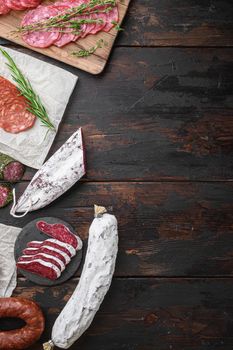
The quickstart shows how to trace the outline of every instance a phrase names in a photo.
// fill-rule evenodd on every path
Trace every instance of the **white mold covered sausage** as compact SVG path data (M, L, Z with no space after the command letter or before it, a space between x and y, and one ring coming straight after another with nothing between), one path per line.
M17 217L25 216L29 211L33 211L44 207L49 204L60 196L76 183L85 173L84 151L81 127L62 145L54 155L47 160L41 168L34 176L30 183L23 194L19 199L17 204L14 204L11 210L11 215ZM25 213L22 215L17 215L16 212Z
M118 236L117 221L114 215L107 214L105 208L95 206L95 218L92 223L89 230L88 248L82 273L78 284L73 294L64 308L56 320L52 332L52 339L43 345L45 350L51 350L56 346L63 349L68 349L87 329L90 325L104 298L110 286L115 268L115 264L118 250Z

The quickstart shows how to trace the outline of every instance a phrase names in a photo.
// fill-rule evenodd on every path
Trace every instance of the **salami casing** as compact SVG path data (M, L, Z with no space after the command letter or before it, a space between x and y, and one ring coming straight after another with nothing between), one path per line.
M44 350L51 350L55 346L64 349L68 349L86 330L90 325L104 298L111 284L112 279L115 267L115 263L118 249L118 238L117 221L115 216L106 213L105 207L96 207L96 217L92 223L89 232L88 247L84 265L80 280L73 294L64 308L56 320L52 332L52 338L49 342L44 344Z
M11 215L17 217L26 215L29 211L33 211L44 207L49 204L60 196L76 183L85 173L84 152L81 127L71 136L68 140L42 167L35 175L23 194L19 199L17 204L14 204L11 210ZM23 213L23 215L17 215L16 212Z

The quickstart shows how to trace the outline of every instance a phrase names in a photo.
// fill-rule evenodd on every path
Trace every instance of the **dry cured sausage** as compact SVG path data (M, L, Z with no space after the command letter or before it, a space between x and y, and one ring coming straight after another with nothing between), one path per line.
M93 221L89 230L88 247L84 265L80 280L73 294L64 308L56 320L52 330L52 338L49 342L44 344L44 350L51 350L56 346L63 349L67 349L87 330L95 316L111 284L112 279L115 267L116 258L118 249L118 235L117 222L116 217L107 213L105 208L96 206L95 211L96 217Z
M20 180L21 180L25 170L25 168L23 164L6 155L2 153L0 153L0 180L2 180L10 182L16 182Z
M0 208L4 207L9 204L12 200L13 198L12 191L11 187L7 184L1 183L0 186Z
M36 118L33 114L28 111L28 105L27 101L24 96L20 95L20 94L16 86L6 79L0 76L0 94L1 98L0 105L0 128L4 129L6 132L13 133L18 133L30 129L34 125Z
M76 131L50 159L44 163L44 165L37 172L21 197L19 198L18 203L13 206L11 210L11 215L18 217L24 216L30 211L36 210L44 207L49 204L73 186L85 173L85 166L84 149L81 128ZM21 215L15 214L18 212L25 213Z
M11 318L19 318L25 321L26 325L22 328L14 330L8 331L0 331L0 349L9 350L18 350L27 348L37 341L40 337L44 329L45 324L44 317L40 308L35 302L26 299L20 298L0 298L0 318L10 317Z

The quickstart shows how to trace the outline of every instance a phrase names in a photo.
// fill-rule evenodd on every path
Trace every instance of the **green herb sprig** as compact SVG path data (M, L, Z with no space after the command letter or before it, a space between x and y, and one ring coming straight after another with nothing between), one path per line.
M95 52L98 48L102 48L104 43L104 45L108 45L107 44L103 39L100 39L96 44L96 45L87 50L83 49L78 51L72 52L72 55L78 57L87 57L94 53L95 53Z
M36 94L31 85L30 81L26 78L25 78L23 74L17 66L14 61L8 53L4 50L0 48L0 51L6 59L7 59L8 63L6 63L11 73L11 75L13 79L16 83L17 84L17 88L21 94L25 97L28 103L28 111L29 111L37 117L42 123L45 126L52 130L56 130L54 126L50 120L46 110L44 106L41 101L40 97Z

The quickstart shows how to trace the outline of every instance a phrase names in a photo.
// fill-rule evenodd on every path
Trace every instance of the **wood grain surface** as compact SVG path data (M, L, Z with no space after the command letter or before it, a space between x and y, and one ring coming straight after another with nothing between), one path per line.
M232 160L233 142L233 68L233 28L231 15L233 8L231 1L133 0L129 7L129 13L124 22L124 30L117 39L109 62L103 74L94 76L40 54L9 43L12 48L28 53L79 75L79 81L65 113L64 119L50 154L54 153L79 125L83 127L88 160L87 175L67 193L46 208L29 214L24 219L13 219L9 214L9 207L1 210L0 216L3 223L22 227L30 221L40 216L56 216L69 222L84 240L84 256L86 247L89 226L93 218L93 203L105 205L109 211L115 213L119 222L119 252L114 280L109 292L91 327L70 350L95 350L232 350L233 308L233 164ZM43 341L50 339L53 322L77 285L81 268L75 277L60 287L38 287L18 275L18 286L13 295L31 298L38 302L46 316L46 329L40 341L29 350L41 350ZM17 196L21 195L35 172L28 168L23 180L16 185ZM18 323L6 320L0 322L0 327L11 328Z
M0 37L43 54L90 73L94 74L98 74L102 72L106 64L118 32L119 31L114 28L107 32L100 32L95 35L88 35L85 39L80 39L74 43L71 43L61 48L57 47L53 45L48 48L44 48L42 49L29 46L22 38L21 35L15 32L19 26L26 11L11 11L9 14L1 16L0 21ZM101 39L103 39L105 44L94 53L94 54L87 57L75 57L72 53L82 49L88 50L95 45ZM126 0L122 1L117 1L117 5L119 10L119 24L120 26L126 14L130 0ZM46 1L44 3L52 3L55 1Z
M151 350L156 348L161 350L174 349L195 350L218 349L231 350L233 345L231 329L233 324L233 288L232 279L160 279L136 278L124 279L120 278L113 281L112 287L91 327L82 337L78 343L69 349L76 350L79 346L82 350L103 349L113 350L124 349ZM45 289L40 287L34 288L30 283L20 280L14 296L22 296L26 298L32 298L42 305L47 320L45 332L42 337L41 341L46 341L50 338L52 324L78 282L78 280L73 280L62 288L54 287ZM41 345L32 346L31 350L41 350Z

